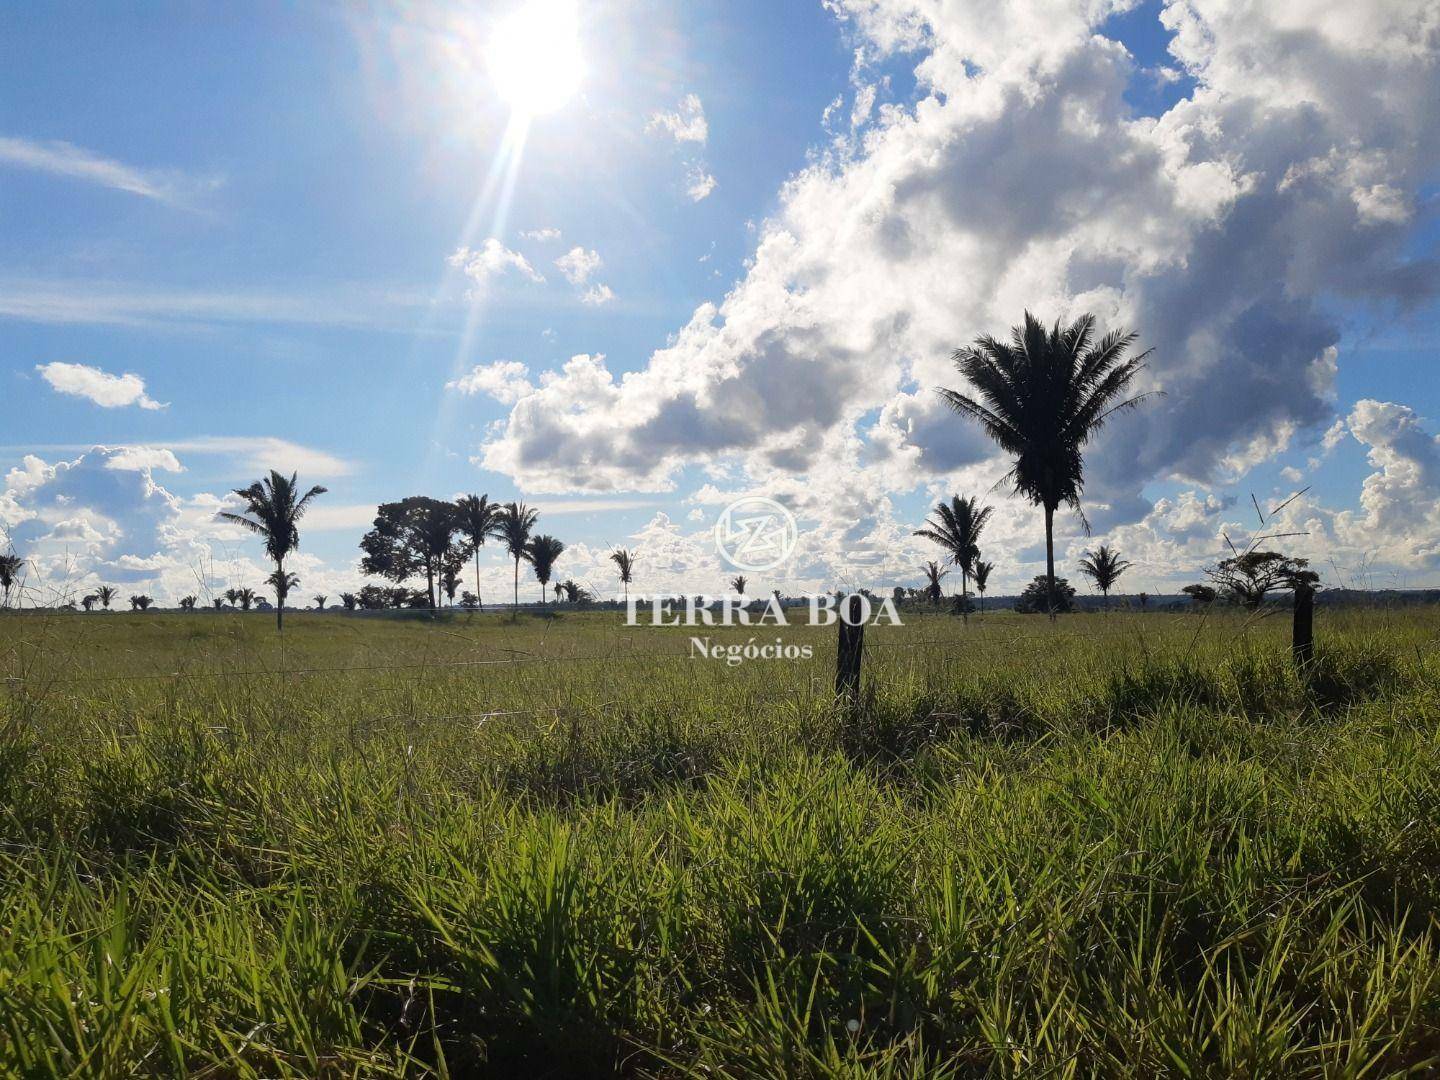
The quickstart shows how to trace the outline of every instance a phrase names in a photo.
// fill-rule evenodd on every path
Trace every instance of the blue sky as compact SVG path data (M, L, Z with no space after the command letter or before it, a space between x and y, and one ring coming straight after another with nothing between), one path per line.
M1440 403L1432 368L1440 335L1434 289L1435 159L1395 148L1433 145L1433 102L1393 118L1410 139L1359 147L1341 137L1371 120L1302 86L1263 87L1298 116L1309 107L1318 133L1249 120L1235 13L1223 2L1116 4L1108 17L1056 0L1038 35L1021 5L995 25L974 22L986 7L897 0L692 3L612 2L581 6L579 92L557 111L522 122L491 81L484 48L516 2L491 4L215 5L29 5L0 14L0 378L8 408L0 471L74 461L91 446L168 449L176 466L139 470L172 498L170 532L74 527L88 513L113 523L129 488L87 487L88 508L48 502L41 483L12 480L7 525L18 541L86 582L145 563L162 593L203 550L250 574L255 547L204 524L205 508L273 463L328 485L331 514L304 539L316 588L350 585L364 506L414 493L529 498L571 545L574 574L600 575L607 545L655 543L679 577L709 575L702 534L723 496L767 489L790 503L822 542L780 585L845 576L845 552L893 549L939 493L989 489L1003 468L973 440L948 434L924 393L944 372L945 348L1014 322L1027 304L1051 317L1106 303L1165 354L1155 373L1173 417L1097 445L1092 518L1142 555L1141 585L1177 585L1243 516L1229 507L1314 484L1309 514L1349 567L1381 561L1404 583L1436 580L1432 546L1405 540L1440 517L1358 518L1366 477L1382 475L1383 512L1432 495L1427 470ZM1321 185L1263 253L1286 275L1268 354L1232 295L1216 301L1213 336L1179 333L1176 296L1224 293L1195 267L1217 231L1244 266L1243 201L1264 187L1296 199L1282 175ZM1144 152L1190 147L1160 210L1141 165L1122 176L1109 154L1088 184L1111 194L1086 223L1069 212L1085 190L1049 180L1062 139L1022 138L1049 94L1058 113L1079 102ZM942 271L871 317L861 269L881 266L887 250L845 245L883 218L903 223ZM40 369L55 363L137 376L155 409L60 390ZM1384 42L1424 6L1381 3L1336 49L1387 78ZM595 404L592 372L529 396L573 356L597 357L616 386L628 371L650 380L610 408ZM1023 506L992 492L1006 508L1001 575L1016 584L1034 572L1034 528ZM503 361L526 369L509 391L467 393L446 385ZM832 488L864 497L848 524L805 500ZM984 219L1013 213L1013 256L999 264ZM817 406L808 373L851 352L826 384L854 387ZM1368 413L1323 446L1324 434L1366 400L1403 406L1413 415ZM664 438L653 463L623 445L647 419ZM1205 111L1233 145L1197 146L1191 114ZM795 421L745 418L793 387ZM1212 500L1200 526L1172 523L1181 500ZM463 272L490 240L505 258L492 274ZM1101 138L1066 149L1065 168L1083 174ZM977 189L1012 167L1023 180L983 202ZM665 390L693 374L704 387L672 409ZM917 545L883 571L908 583ZM1216 421L1255 404L1253 429ZM861 338L829 329L865 311ZM1292 405L1276 387L1288 378L1306 384ZM1395 527L1371 552L1353 538ZM1218 162L1241 177L1217 195ZM1353 275L1322 265L1354 252ZM838 446L860 445L848 478ZM748 427L744 438L710 434L714 425ZM1414 428L1431 444L1395 451ZM657 366L656 351L674 347L675 370ZM830 304L791 322L793 305ZM1064 250L1063 281L1044 267ZM830 221L862 215L827 239ZM1333 165L1339 145L1360 165Z

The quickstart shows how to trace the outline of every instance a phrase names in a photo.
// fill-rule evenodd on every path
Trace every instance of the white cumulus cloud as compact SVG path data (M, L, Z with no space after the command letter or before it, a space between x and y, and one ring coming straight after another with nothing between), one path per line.
M149 410L165 409L166 405L147 396L144 379L135 374L113 375L93 366L58 361L40 365L36 369L50 386L58 392L84 398L104 408L135 406Z

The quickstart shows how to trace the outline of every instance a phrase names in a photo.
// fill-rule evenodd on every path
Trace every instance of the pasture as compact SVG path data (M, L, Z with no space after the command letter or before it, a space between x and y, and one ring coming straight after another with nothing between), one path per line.
M1315 667L1301 677L1289 661L1287 615L1259 618L1217 608L1212 615L1115 613L1060 616L905 614L906 626L867 630L862 706L833 702L834 628L706 630L719 640L811 643L811 661L691 659L687 629L623 628L619 612L394 618L293 613L281 644L266 614L27 614L0 619L0 1074L28 1076L1294 1076L1365 1077L1427 1072L1440 1056L1440 610L1322 610Z

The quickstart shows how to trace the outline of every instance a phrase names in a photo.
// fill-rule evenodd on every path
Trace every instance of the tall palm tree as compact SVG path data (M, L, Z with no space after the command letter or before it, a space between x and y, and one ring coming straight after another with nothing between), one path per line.
M626 549L617 549L609 554L609 558L617 567L620 581L624 590L624 599L628 606L628 585L632 580L634 564L634 554Z
M983 599L988 586L988 579L993 569L993 563L976 559L973 569L973 576L976 588L980 596L980 610L983 614Z
M460 527L470 540L474 551L477 607L483 610L480 587L480 549L487 538L499 536L497 530L502 509L500 505L489 502L487 495L472 495L460 498L456 503Z
M940 502L927 520L927 528L915 531L915 535L934 541L945 550L951 562L960 569L962 578L961 611L968 619L968 582L979 554L978 541L988 520L993 512L993 508L980 506L978 499L955 495L949 504Z
M986 335L952 354L958 370L976 390L976 397L940 387L938 391L956 413L977 421L997 444L1016 459L1006 478L1018 492L1045 510L1047 602L1053 615L1056 606L1053 533L1053 514L1063 502L1079 512L1083 484L1083 448L1114 413L1137 406L1149 394L1123 397L1152 351L1125 358L1137 335L1117 329L1094 341L1094 315L1083 315L1067 328L1057 322L1049 331L1027 310L1023 326L1013 328L1009 344Z
M298 473L286 478L276 470L271 470L269 477L234 492L246 503L246 511L250 516L225 512L218 514L221 519L244 528L264 538L267 553L276 565L275 580L285 582L284 559L299 545L298 522L305 512L311 500L327 491L324 486L314 485L303 495L299 495ZM277 591L277 630L283 632L284 588Z
M494 535L503 541L514 562L514 605L511 617L518 614L518 578L520 562L528 557L527 548L531 533L538 518L538 512L520 503L513 502L503 505L496 522Z
M1106 545L1101 545L1096 551L1085 553L1079 564L1081 571L1093 580L1095 584L1102 592L1108 608L1108 593L1125 570L1130 569L1132 563L1120 557L1119 553Z
M925 571L927 582L925 589L933 605L938 606L942 597L941 579L948 574L948 571L941 568L940 564L934 561L926 563Z
M743 598L747 583L747 577L740 575L732 579L730 583L731 589Z
M526 556L531 563L536 577L541 586L541 601L543 606L545 602L546 591L556 562L565 549L564 543L551 535L541 534L532 538L527 546Z
M116 597L117 593L116 589L107 585L102 585L96 590L96 595L103 608L108 611L112 600Z
M3 590L3 602L0 602L0 607L8 608L10 603L10 595L12 588L24 565L24 559L13 553L0 554L0 590Z

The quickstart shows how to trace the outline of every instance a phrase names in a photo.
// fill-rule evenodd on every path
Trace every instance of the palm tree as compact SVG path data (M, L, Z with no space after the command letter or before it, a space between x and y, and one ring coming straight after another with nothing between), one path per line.
M929 561L925 568L927 582L925 590L934 605L938 606L942 597L941 579L948 574L936 561Z
M530 540L526 550L526 556L531 563L536 577L541 586L541 601L543 606L545 602L545 593L556 561L563 552L565 545L555 537L541 533Z
M958 370L978 392L976 398L942 387L938 391L956 413L978 421L995 442L1016 460L1006 478L1017 492L1045 509L1047 600L1053 616L1056 607L1053 532L1053 515L1062 502L1079 512L1083 484L1083 448L1114 413L1137 406L1148 394L1122 397L1143 368L1150 351L1125 359L1137 335L1116 329L1092 344L1095 316L1086 314L1066 328L1057 323L1049 331L1027 311L1023 327L1014 327L1008 344L987 335L952 354Z
M511 502L502 507L496 519L494 535L503 541L514 562L514 607L511 615L518 615L518 578L520 561L528 557L527 548L532 530L538 518L538 512L521 503Z
M626 549L617 549L609 554L609 559L617 565L620 581L624 590L624 599L628 606L628 585L632 580L634 561L634 554Z
M283 565L285 557L299 547L298 523L313 498L326 492L326 487L315 485L303 495L298 495L298 473L287 479L277 471L271 470L269 477L234 492L245 502L250 517L223 511L218 515L222 520L243 527L265 539L266 552L276 565L275 580L283 583L287 580ZM277 592L277 630L283 632L284 595L289 589L281 587Z
M24 565L24 559L13 553L0 554L0 590L3 590L3 602L0 602L0 607L9 608L11 590Z
M138 611L144 611L148 609L154 601L148 595L140 594L130 596L130 602L133 610Z
M246 587L235 590L236 598L244 611L249 611L256 596L254 590Z
M313 596L312 598L315 602L317 611L324 611L328 597L329 596L322 594Z
M730 582L730 586L733 591L743 598L747 583L747 577L740 575L733 578Z
M469 539L473 547L475 564L477 607L483 610L480 588L480 549L487 538L498 536L497 530L502 509L498 504L490 503L486 495L472 495L460 498L456 503L460 527Z
M297 587L300 583L298 575L292 572L287 572L277 568L266 579L266 583L275 593L277 600L277 610L283 608L284 603L291 590Z
M224 596L215 596L212 601L214 609L221 610L224 603Z
M980 610L983 614L983 598L988 586L988 579L993 569L993 563L982 561L977 558L973 570L973 575L977 591L980 595Z
M343 606L346 611L353 611L356 607L358 603L358 598L355 594L346 592L341 594L340 598Z
M588 595L586 590L572 579L568 579L558 587L563 590L566 600L573 604L577 604Z
M946 551L952 563L960 569L962 577L961 610L968 620L968 582L979 554L978 540L993 510L989 507L981 507L977 499L955 495L949 504L940 502L927 521L928 527L913 534L934 541Z
M183 611L194 611L198 599L192 595L188 595L180 599L179 606Z
M92 610L99 598L94 594L90 594L83 597L81 601L81 605L84 611L88 613Z
M556 602L558 603L564 598L564 585L562 582L556 581L553 586Z
M116 598L117 592L114 588L107 585L102 585L97 590L96 595L103 608L108 611L110 607L111 602Z
M1120 557L1118 552L1105 545L1101 545L1095 552L1086 552L1079 564L1081 571L1093 580L1097 588L1101 590L1108 609L1108 593L1125 570L1131 567L1132 563Z

